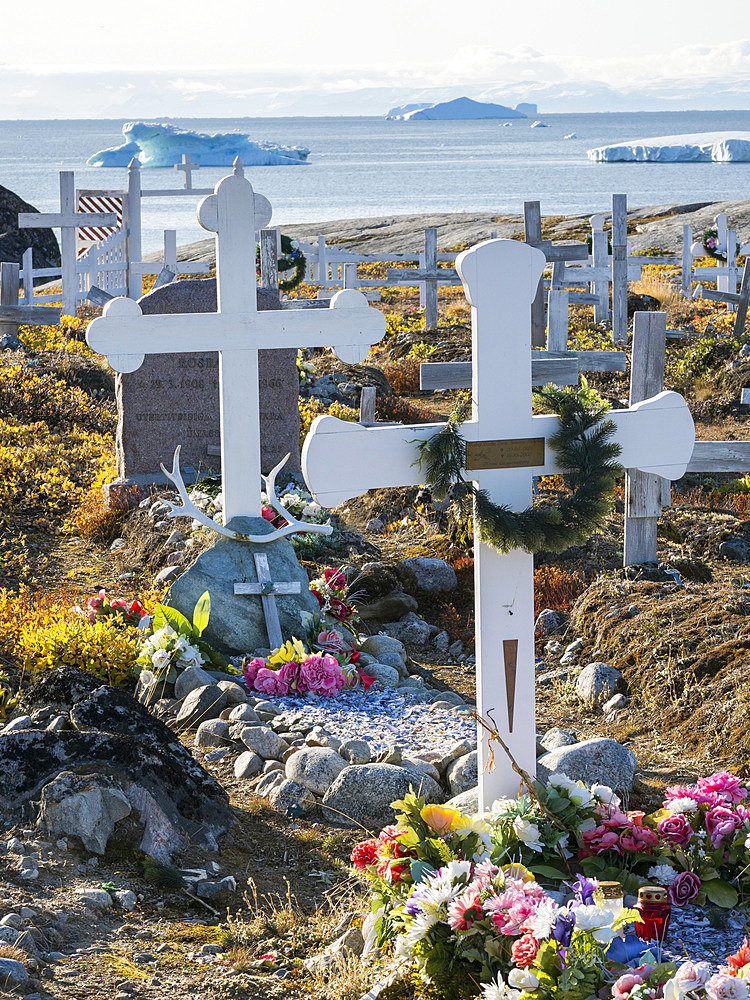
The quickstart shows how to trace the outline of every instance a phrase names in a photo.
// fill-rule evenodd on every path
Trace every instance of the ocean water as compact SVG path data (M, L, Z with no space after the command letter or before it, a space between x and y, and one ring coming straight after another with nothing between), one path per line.
M247 177L274 205L274 224L327 221L335 219L432 212L474 212L520 213L524 199L540 199L544 215L607 211L613 192L627 194L630 206L750 198L750 163L625 164L591 163L586 156L587 148L641 137L720 130L750 130L749 112L683 112L539 115L550 127L530 129L531 121L514 121L508 128L496 121L438 122L390 122L377 118L309 118L164 119L188 128L209 132L237 130L258 139L310 147L309 162L300 166L248 167ZM123 189L126 169L86 167L85 162L97 150L120 143L123 120L55 120L47 121L0 121L0 183L44 212L58 208L58 170L74 169L78 188ZM179 244L206 237L194 214L198 198L147 198L143 212L144 251L160 249L164 228L176 228ZM169 169L143 170L143 187L181 187L181 174ZM203 168L193 175L196 186L212 187L228 168ZM574 131L578 138L565 141L564 136Z

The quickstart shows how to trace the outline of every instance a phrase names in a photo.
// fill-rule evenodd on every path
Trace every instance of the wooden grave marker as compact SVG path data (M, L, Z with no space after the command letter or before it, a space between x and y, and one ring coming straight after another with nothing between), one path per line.
M461 433L472 451L487 445L486 468L475 468L467 475L495 501L521 511L532 503L532 477L562 472L548 441L560 427L557 416L531 415L531 309L546 262L543 251L513 240L491 240L479 244L458 256L456 264L472 309L473 375L473 419L462 424ZM477 661L477 711L483 718L491 715L517 763L532 774L536 767L535 709L533 555L518 549L500 554L475 534L475 557ZM326 415L315 419L303 449L303 469L308 486L321 504L329 508L375 488L421 485L424 479L418 463L418 444L432 438L444 424L363 426ZM668 391L631 408L612 412L623 465L671 478L682 476L693 447L694 424L683 398ZM479 810L486 810L497 797L518 794L518 777L498 747L495 770L488 772L489 744L483 729L479 734ZM497 469L498 455L510 438L518 465Z
M37 325L58 324L60 320L60 308L19 304L20 265L4 262L0 265L0 340L3 346L11 348L23 346L18 337L18 329L20 325Z
M402 281L413 280L415 284L420 283L424 288L425 329L436 329L438 325L438 284L460 284L455 268L439 268L438 263L437 240L437 228L425 228L424 265L418 268L388 268L387 278Z

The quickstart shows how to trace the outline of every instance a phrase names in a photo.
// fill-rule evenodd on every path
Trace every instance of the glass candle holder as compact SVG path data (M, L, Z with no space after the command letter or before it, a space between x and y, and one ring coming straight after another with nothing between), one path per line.
M619 916L622 911L624 903L624 896L623 889L620 883L616 881L601 881L594 895L595 900L598 906L607 912L612 914L613 921Z
M655 941L661 944L665 940L671 916L671 906L669 902L667 890L660 886L644 886L639 889L637 902L634 907L639 913L639 918L635 924L635 932L640 939L646 941Z

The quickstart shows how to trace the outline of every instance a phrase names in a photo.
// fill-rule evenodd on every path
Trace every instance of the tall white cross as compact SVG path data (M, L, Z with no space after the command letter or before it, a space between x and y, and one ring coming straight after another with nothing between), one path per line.
M21 213L18 217L18 228L61 228L61 249L62 267L61 271L63 314L76 316L77 294L78 288L76 266L77 253L76 244L76 229L84 227L103 226L117 226L117 218L115 213L83 213L76 210L74 171L60 171L60 213Z
M183 188L186 190L193 190L192 179L192 171L200 169L200 165L192 163L191 155L189 154L182 154L182 163L174 165L174 169L183 172Z
M385 318L379 311L369 308L363 295L353 290L344 290L332 299L330 310L291 310L258 312L256 297L256 197L239 164L232 173L217 183L214 194L203 199L198 209L198 220L205 229L216 233L218 309L217 313L143 315L137 302L125 297L114 299L106 305L102 317L89 323L86 340L95 351L106 355L111 366L121 373L137 371L148 353L219 352L221 455L225 524L238 515L261 517L261 490L258 349L333 346L341 360L352 363L365 359L371 345L381 339L385 331ZM257 539L265 542L276 536L279 532ZM179 475L176 455L172 476ZM295 531L292 524L280 533Z
M548 440L560 428L557 417L531 415L531 308L545 264L544 252L513 240L490 240L462 253L455 262L472 310L473 418L461 426L467 449L466 475L497 502L521 511L532 503L532 477L561 472ZM536 761L535 709L533 556L517 548L501 555L475 535L475 590L477 657L477 712L485 718L491 711L500 733L518 763L533 775ZM441 424L365 426L325 416L316 419L304 444L302 463L307 484L321 505L331 507L374 488L419 485L423 480L418 463L418 442L428 440L441 428ZM627 410L612 411L623 465L674 479L683 475L693 447L694 429L689 410L681 396L666 391ZM486 809L501 795L516 796L519 781L497 747L495 770L485 772L490 748L483 730L479 735L479 808Z

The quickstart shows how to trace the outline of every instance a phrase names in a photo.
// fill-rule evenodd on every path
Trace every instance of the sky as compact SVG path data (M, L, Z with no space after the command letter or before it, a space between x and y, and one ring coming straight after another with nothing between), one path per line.
M492 0L470 0L462 5L444 0L381 0L373 5L332 0L317 4L301 0L260 4L239 0L180 0L169 5L148 0L88 5L84 15L58 0L36 0L33 21L46 26L44 31L28 31L28 12L23 4L4 5L0 74L0 118L383 114L394 104L447 99L463 95L507 104L536 99L541 111L750 109L750 3L746 0L724 0L713 9L702 0L584 0L535 0L534 4Z

